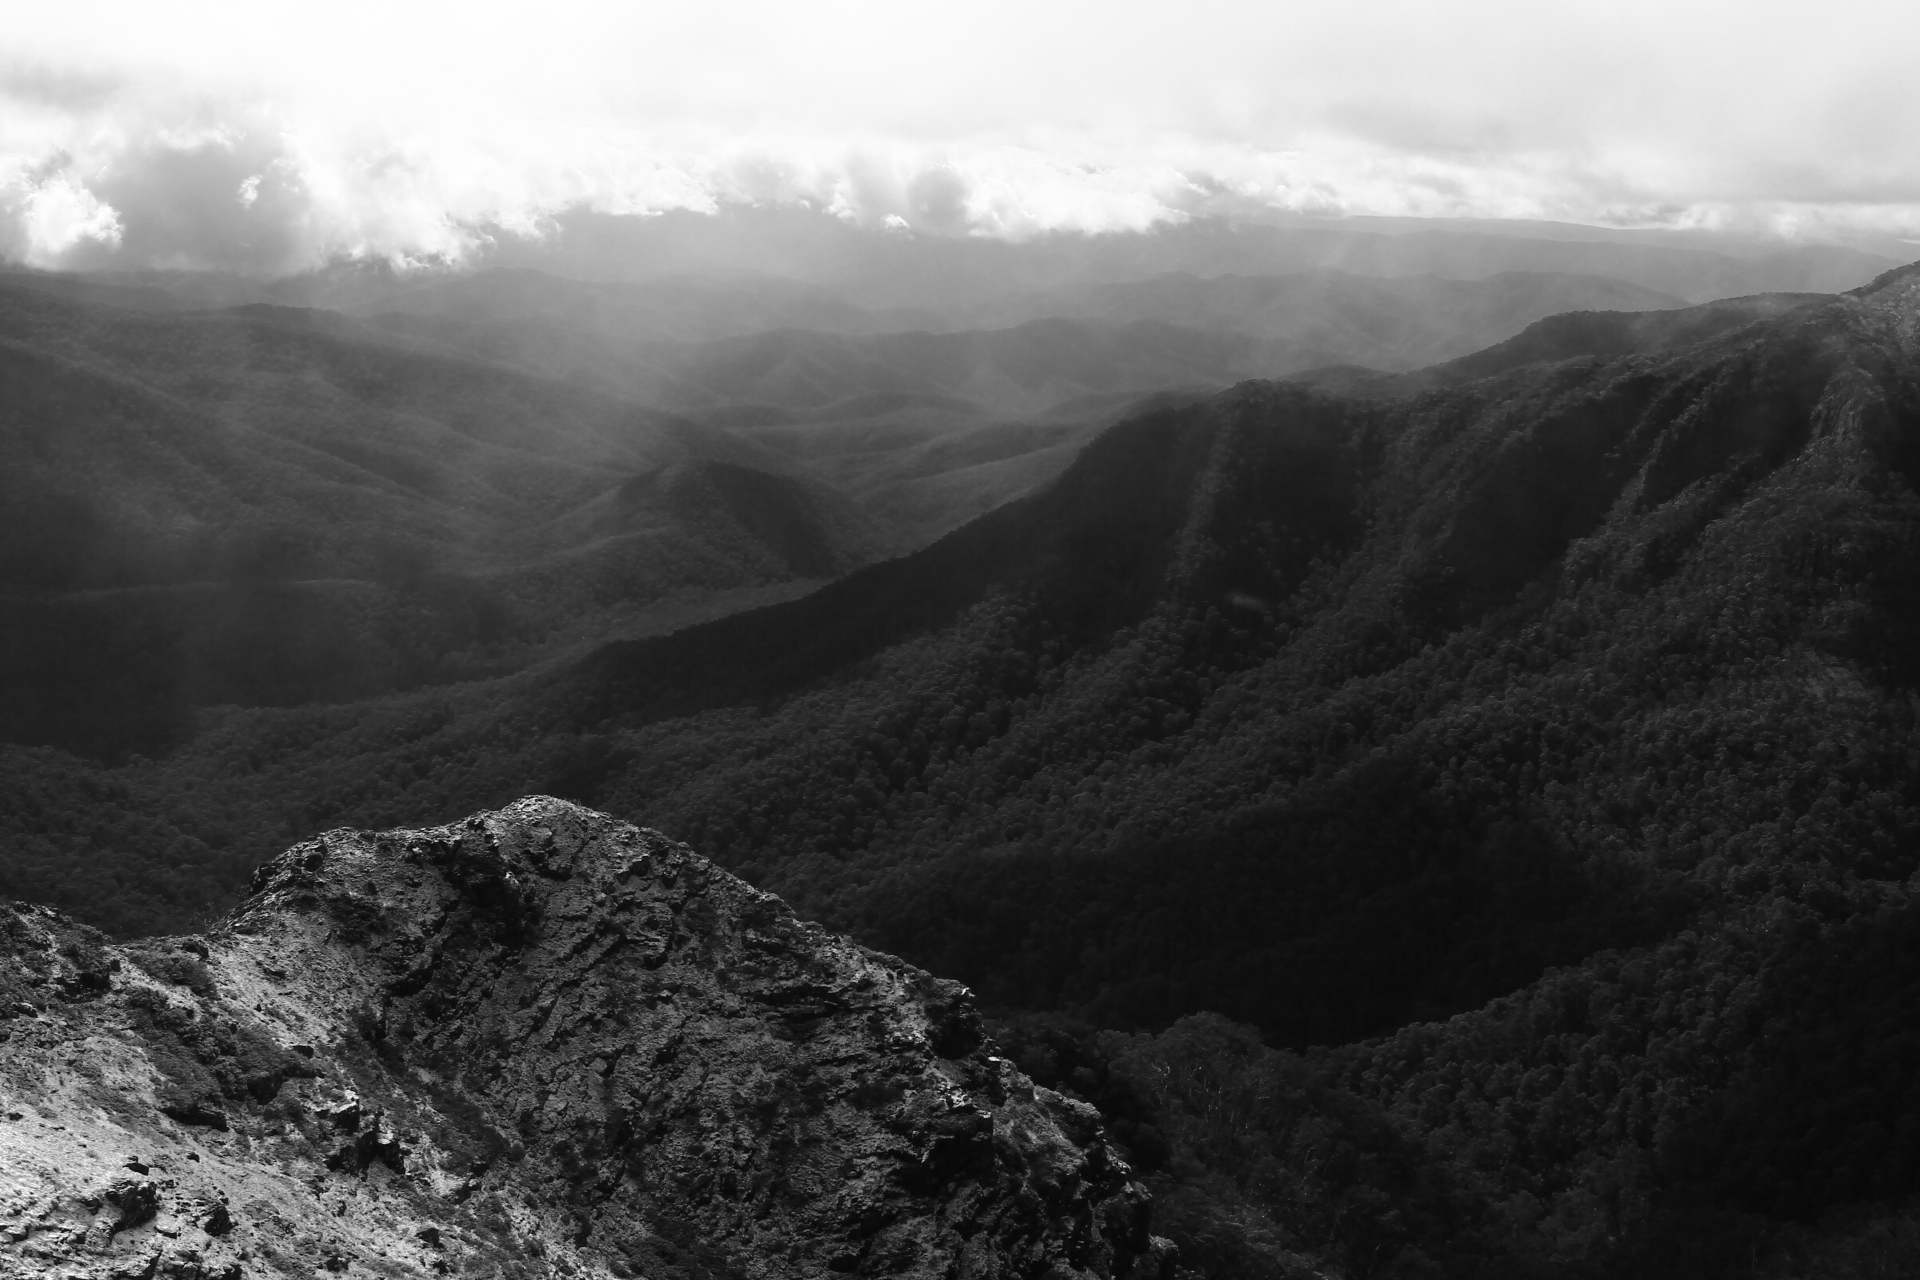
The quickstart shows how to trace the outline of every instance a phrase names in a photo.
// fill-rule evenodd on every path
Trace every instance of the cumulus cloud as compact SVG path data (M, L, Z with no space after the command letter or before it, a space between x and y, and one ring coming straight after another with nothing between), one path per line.
M1920 10L1847 0L1811 11L1779 0L1569 0L1550 6L1495 0L1254 3L1233 0L982 3L941 9L841 0L798 6L723 0L701 6L591 3L312 6L184 0L165 6L86 0L16 21L0 76L0 255L48 267L172 266L280 273L348 254L428 261L468 258L501 237L537 237L568 209L631 215L747 204L807 204L864 227L1018 238L1056 230L1125 231L1210 213L1544 218L1616 225L1716 228L1811 239L1920 234L1920 96L1912 93L1903 53L1920 42Z
M115 250L121 243L123 230L117 211L85 187L61 173L38 179L26 175L17 185L14 200L16 236L24 258L56 261L89 244Z

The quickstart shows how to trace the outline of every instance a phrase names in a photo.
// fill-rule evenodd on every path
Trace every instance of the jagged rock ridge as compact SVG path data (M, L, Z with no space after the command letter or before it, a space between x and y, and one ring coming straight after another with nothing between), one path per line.
M444 828L369 833L335 830L261 868L250 900L205 935L116 945L42 907L0 907L0 1276L309 1276L317 1273L785 1278L812 1275L1146 1277L1171 1271L1170 1246L1148 1235L1148 1198L1104 1139L1093 1108L1038 1088L990 1050L966 990L802 923L782 904L663 837L564 802L536 796Z

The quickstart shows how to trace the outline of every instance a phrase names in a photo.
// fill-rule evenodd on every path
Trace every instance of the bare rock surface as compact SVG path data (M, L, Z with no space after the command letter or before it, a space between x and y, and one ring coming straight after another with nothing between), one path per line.
M117 945L43 908L0 905L0 1277L504 1276L793 1277L839 1274L944 1277L1161 1277L1172 1271L1171 1247L1148 1234L1148 1198L1104 1140L1093 1109L1034 1085L991 1051L966 989L831 935L667 838L567 803L537 796L447 827L374 833L335 830L262 867L251 900L205 935Z

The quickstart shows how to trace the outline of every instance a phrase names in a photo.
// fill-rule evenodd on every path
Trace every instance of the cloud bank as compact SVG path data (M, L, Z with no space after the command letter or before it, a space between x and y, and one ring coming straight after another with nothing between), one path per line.
M1128 230L1214 213L1539 218L1606 225L1713 228L1810 240L1920 235L1920 98L1902 61L1920 42L1920 9L1847 0L1821 7L1750 2L1290 3L880 5L872 3L372 5L84 4L16 13L0 66L0 257L49 268L186 267L277 274L344 256L459 261L501 236L539 236L566 209L629 215L740 204L805 204L867 227L1001 237Z

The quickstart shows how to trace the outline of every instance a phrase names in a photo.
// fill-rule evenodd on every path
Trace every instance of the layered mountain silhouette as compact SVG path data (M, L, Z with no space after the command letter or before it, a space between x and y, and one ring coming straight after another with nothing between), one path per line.
M1598 275L1699 302L1760 292L1833 291L1860 286L1899 259L1835 246L1783 246L1704 234L1652 234L1537 223L1438 222L1426 219L1296 220L1282 225L1203 217L1127 235L1046 234L1017 242L928 231L878 236L822 211L741 207L718 218L682 212L639 220L577 211L560 216L547 235L521 240L501 236L491 245L488 266L527 266L583 278L643 280L673 274L708 275L770 274L829 289L862 308L943 308L987 303L1016 294L1094 287L1180 271L1198 276L1287 274L1334 270L1372 276L1437 276L1464 281L1517 271Z
M568 214L538 243L501 239L478 272L397 272L384 264L344 263L285 280L259 281L230 275L154 272L82 277L20 275L35 287L121 307L175 311L267 303L355 315L402 345L576 382L764 439L844 492L887 530L892 550L909 550L1054 477L1081 446L1143 392L1203 390L1335 364L1398 372L1469 354L1550 315L1577 310L1641 310L1765 292L1834 290L1858 285L1893 263L1853 249L1752 246L1727 237L1602 231L1545 224L1401 225L1390 220L1262 225L1207 220L1121 237L1044 236L1018 245L915 232L876 236L818 212L736 209L716 217L671 214L638 223Z
M800 601L633 647L608 649L555 678L619 722L780 695L951 621L997 590L1039 598L1068 649L1078 649L1168 608L1204 605L1252 636L1284 625L1290 637L1383 600L1394 604L1367 627L1397 636L1440 635L1505 607L1580 540L1603 536L1637 509L1620 506L1628 485L1641 485L1645 512L1664 512L1724 472L1801 465L1808 419L1854 367L1897 375L1901 349L1872 366L1853 354L1871 323L1899 327L1899 278L1855 297L1809 304L1774 298L1632 317L1563 316L1470 360L1399 379L1395 393L1351 399L1273 385L1148 414L1107 433L1057 484L910 557L866 570ZM686 469L637 479L570 514L557 537L590 539L621 527L623 504L686 481ZM1357 573L1360 553L1387 562L1339 589L1365 593L1345 603L1328 598L1286 623L1289 596L1329 575ZM1168 567L1246 557L1248 578L1187 581ZM697 504L764 510L757 488L705 484ZM804 566L818 553L807 535L765 524L759 537ZM1900 484L1913 464L1902 435L1876 438L1874 458ZM1228 422L1261 450L1262 466L1221 466ZM1752 407L1724 411L1693 399L1744 379ZM1680 425L1648 426L1655 404L1677 424L1736 422L1737 428L1700 428L1700 441L1675 442ZM1245 500L1219 498L1214 527L1194 525L1197 497L1223 487ZM1384 506L1388 485L1423 497L1413 506ZM1472 465L1492 468L1471 483L1444 478ZM1272 442L1303 432L1312 444L1290 452ZM1793 396L1776 395L1775 378L1799 377ZM1223 552L1257 535L1261 552ZM1524 426L1532 443L1504 441Z
M1256 1027L1273 1046L1347 1045L1299 1059L1184 1022L1154 1041L1075 1040L1089 1089L1138 1119L1134 1133L1158 1179L1196 1256L1261 1256L1263 1232L1335 1261L1390 1247L1459 1275L1495 1266L1674 1275L1786 1245L1795 1218L1895 1200L1920 1185L1903 1136L1869 1121L1905 1108L1899 1024L1906 960L1854 979L1847 936L1901 957L1920 803L1910 765L1920 597L1920 275L1907 270L1848 297L1545 323L1471 369L1358 396L1269 382L1135 416L1102 435L1056 482L904 558L860 570L806 597L499 681L357 707L233 714L159 764L91 781L51 756L10 760L44 807L93 787L91 826L15 863L41 896L73 898L72 850L169 813L103 859L123 884L152 883L159 848L216 880L290 826L455 815L527 790L558 791L664 827L822 920L974 985L988 1001L1152 1029L1205 1009ZM1242 1167L1179 1117L1198 1104L1190 1071L1233 1082L1250 1070L1354 1147L1419 1173L1298 1173L1297 1189L1205 1191L1202 1170ZM1364 1186L1391 1217L1353 1228L1330 1206ZM1795 1046L1838 1038L1856 1047L1816 1071ZM1291 1130L1261 1130L1276 1156L1316 1169ZM1306 1248L1304 1205L1326 1205L1326 1244ZM1616 1223L1608 1236L1561 1230L1585 1213ZM1516 1109L1539 1088L1567 1100L1553 1113ZM1526 1153L1483 1168L1469 1152L1505 1144ZM1761 1146L1739 1114L1777 1115ZM1533 1217L1484 1216L1525 1196Z
M661 688L722 689L730 671L771 690L802 682L762 661L721 657L715 643L778 643L787 662L811 676L839 659L807 663L785 638L802 633L823 649L859 650L914 633L1001 586L1029 592L1076 634L1099 634L1141 620L1172 597L1259 613L1279 610L1326 553L1360 551L1362 534L1422 552L1418 561L1396 560L1372 593L1404 601L1417 583L1443 633L1496 607L1561 559L1574 541L1604 532L1606 518L1656 509L1731 468L1777 469L1807 444L1807 421L1823 396L1858 393L1841 377L1858 369L1870 339L1898 343L1902 276L1862 296L1833 302L1761 297L1666 314L1559 316L1478 355L1400 379L1377 379L1397 403L1379 408L1277 386L1247 386L1221 398L1140 416L1108 432L1045 494L996 513L915 556L864 571L803 601L717 623L690 634L604 651L586 670L618 671L630 650ZM1904 433L1874 436L1887 476L1905 479L1913 465ZM660 659L684 649L713 668L682 680L665 674ZM1872 353L1896 361L1873 371L1892 380L1904 376L1897 347ZM1237 558L1226 551L1256 535L1267 544L1259 555ZM1699 418L1711 423L1685 442L1672 439ZM1881 392L1894 407L1906 403L1904 383ZM1619 507L1629 483L1641 485L1635 505ZM1180 570L1202 565L1214 572L1195 580ZM1407 507L1384 507L1392 490ZM1725 410L1707 396L1738 400ZM1395 475L1388 462L1420 470ZM1403 628L1426 616L1409 610Z
M53 300L33 289L0 290L0 377L5 377L0 583L7 590L5 712L9 736L109 751L170 736L170 720L191 704L331 701L512 667L554 640L593 635L657 602L833 576L869 558L887 539L853 504L767 448L598 393L500 369L393 347L328 314L261 308L165 317Z
M1398 282L1165 279L1099 295L1088 318L1036 319L992 330L865 332L903 319L837 303L819 289L768 280L589 284L523 271L410 279L359 269L312 279L303 296L378 314L373 322L261 302L207 309L263 290L237 278L161 276L108 281L16 274L4 294L14 440L0 564L17 599L5 642L13 691L1 700L11 736L111 755L175 739L194 705L333 701L513 669L554 646L688 620L790 582L830 577L889 549L909 548L1052 478L1090 438L1148 393L1189 395L1339 357L1402 364L1408 326L1432 338L1477 305L1496 331L1570 296L1636 304L1671 300L1602 281ZM723 333L783 318L823 325L687 341L702 326ZM1280 319L1319 309L1341 333L1307 338ZM1328 294L1367 292L1342 313ZM1157 310L1213 328L1148 319Z
M1920 837L1914 698L1920 665L1920 270L1904 268L1837 298L1774 292L1647 312L1559 314L1480 351L1406 373L1343 366L1166 395L1128 412L1131 389L991 427L1008 438L927 430L895 454L947 448L987 466L1070 445L1044 428L1116 416L1050 480L906 556L862 567L803 597L481 679L332 705L232 708L198 716L163 757L109 770L53 748L6 748L8 888L129 932L172 927L306 830L447 821L541 791L651 824L822 922L980 991L1028 1074L1100 1104L1199 1274L1266 1276L1334 1269L1453 1275L1869 1274L1906 1265L1920 1160L1904 1127L1916 1065L1903 1013L1920 994L1911 889ZM540 561L633 529L634 512L718 511L803 573L818 545L764 490L828 473L804 432L870 430L869 455L911 414L959 413L966 380L1018 367L989 331L906 335L930 381L865 420L843 412L837 374L895 337L726 338L713 345L795 402L710 406L686 435L757 453L663 456L539 524ZM1076 319L1036 335L1149 332L1160 320ZM513 384L625 403L516 372ZM208 324L292 326L278 315L210 317Z

